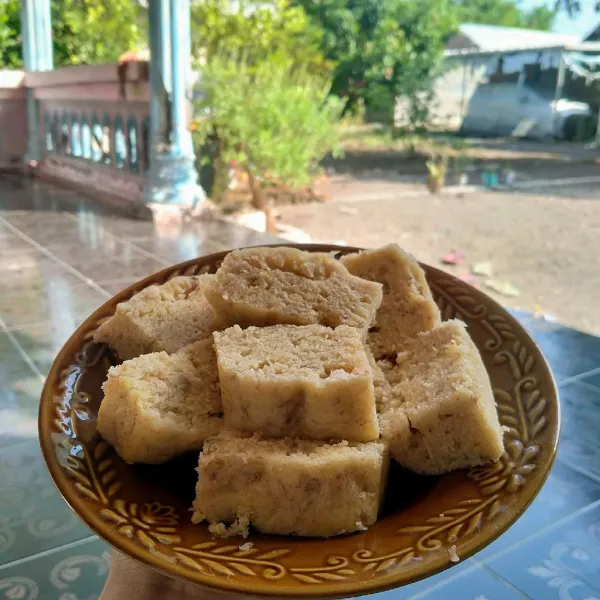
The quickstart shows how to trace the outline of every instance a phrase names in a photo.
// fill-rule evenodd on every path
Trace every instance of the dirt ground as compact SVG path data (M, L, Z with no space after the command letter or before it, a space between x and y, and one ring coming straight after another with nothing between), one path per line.
M512 298L502 296L485 288L485 277L476 277L477 283L503 304L531 312L543 312L570 326L600 335L600 166L591 164L585 172L572 168L564 169L553 178L552 164L545 171L525 174L523 188L511 191L495 191L472 188L460 193L447 191L437 196L428 194L422 182L379 174L368 176L337 175L332 178L328 191L331 198L327 203L283 206L279 210L283 222L303 229L317 241L344 240L347 244L368 247L396 242L426 263L441 267L440 258L451 250L461 250L467 258L463 265L444 267L455 275L469 272L472 263L488 260L492 262L494 279L511 281L520 291L520 296ZM561 182L555 177L569 178Z

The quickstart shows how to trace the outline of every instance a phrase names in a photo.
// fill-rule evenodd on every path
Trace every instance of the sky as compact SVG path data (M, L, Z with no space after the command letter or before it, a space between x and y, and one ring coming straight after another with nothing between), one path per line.
M581 12L575 17L571 18L566 11L562 10L555 20L553 30L558 33L573 34L582 37L594 28L593 27L600 22L600 13L594 12L594 0L579 0L582 7ZM548 0L544 2L541 0L522 0L522 6L530 8L542 4L549 4L554 0Z

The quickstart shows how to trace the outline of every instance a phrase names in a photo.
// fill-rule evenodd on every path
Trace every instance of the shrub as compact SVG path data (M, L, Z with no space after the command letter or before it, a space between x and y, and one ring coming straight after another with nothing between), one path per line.
M247 174L253 197L254 206L263 210L267 209L261 186L263 182L277 180L294 185L306 184L315 172L319 160L327 153L338 147L338 122L342 106L341 99L328 96L330 82L301 68L288 66L276 61L264 61L252 64L236 56L221 54L214 57L202 69L200 80L200 99L196 104L197 134L200 144L212 139L219 148L220 158L225 164L235 160Z

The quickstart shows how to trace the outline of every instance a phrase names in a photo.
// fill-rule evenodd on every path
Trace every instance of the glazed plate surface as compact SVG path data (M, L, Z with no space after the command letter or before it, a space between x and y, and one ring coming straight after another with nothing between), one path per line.
M61 349L47 378L40 405L39 428L43 453L52 477L67 502L85 523L118 550L168 573L209 587L257 596L316 597L348 597L401 586L433 574L463 560L492 542L524 512L544 483L555 456L559 432L560 412L556 389L548 365L531 337L508 312L481 291L432 267L423 265L433 294L445 319L458 318L465 321L489 371L505 436L505 454L498 463L439 477L420 477L394 467L382 517L367 532L324 540L253 534L248 538L213 539L204 525L193 525L190 520L196 473L197 455L188 455L162 466L128 465L96 433L96 416L102 397L101 386L115 358L107 347L92 342L95 329L115 311L115 306L150 284L162 283L175 276L215 272L226 253L221 252L170 267L121 292L92 314ZM322 245L298 245L305 250L347 253L357 249Z

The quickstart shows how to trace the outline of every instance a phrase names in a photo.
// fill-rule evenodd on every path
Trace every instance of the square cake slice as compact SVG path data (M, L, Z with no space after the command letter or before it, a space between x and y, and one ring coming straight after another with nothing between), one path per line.
M311 439L342 439L365 442L377 439L379 434L374 395L373 374L358 330L347 325L332 329L319 325L296 326L292 325L277 325L263 328L251 327L244 330L237 326L214 334L225 422L226 427L273 437L303 437Z
M238 534L247 536L249 524L264 533L324 537L364 530L375 523L384 496L388 467L388 458L385 444L378 442L355 444L346 442L326 443L287 438L275 440L256 436L244 437L225 430L207 441L199 460L199 476L193 508L193 522L208 521L211 533L220 537Z
M264 326L278 324L292 324L297 325L320 324L330 327L348 325L366 331L373 321L382 297L381 284L361 279L350 274L347 269L330 255L323 253L313 253L285 247L270 248L262 247L234 251L227 255L206 293L207 298L228 324Z
M131 463L161 463L188 451L199 450L206 438L217 433L222 427L222 412L217 368L212 339L207 339L190 345L174 354L162 352L140 356L108 370L108 378L103 385L104 397L99 410L97 425L98 431L115 449L124 460Z
M387 365L387 362L382 361L378 362L374 357L373 353L367 345L365 345L365 350L371 369L373 375L374 393L377 412L379 413L387 403L390 390L390 385L385 375L382 365Z
M386 371L392 389L381 413L380 422L383 439L390 443L390 454L403 466L418 473L437 474L498 460L503 452L503 437L489 378L479 353L462 322L454 320L446 322L406 343L404 352L398 354L396 365Z
M163 351L172 353L189 344L210 337L213 331L221 328L221 324L214 310L204 297L204 289L214 275L176 277L161 285L153 285L139 292L126 302L118 304L115 314L98 328L95 334L95 341L107 343L116 350L121 360L127 360L147 353Z
M440 312L433 299L423 271L415 259L394 243L380 248L343 256L341 261L351 273L359 277L383 284L383 300L377 313L374 325L369 329L368 342L376 358L391 355L401 351L405 340L414 337L420 332L432 329L440 323Z

